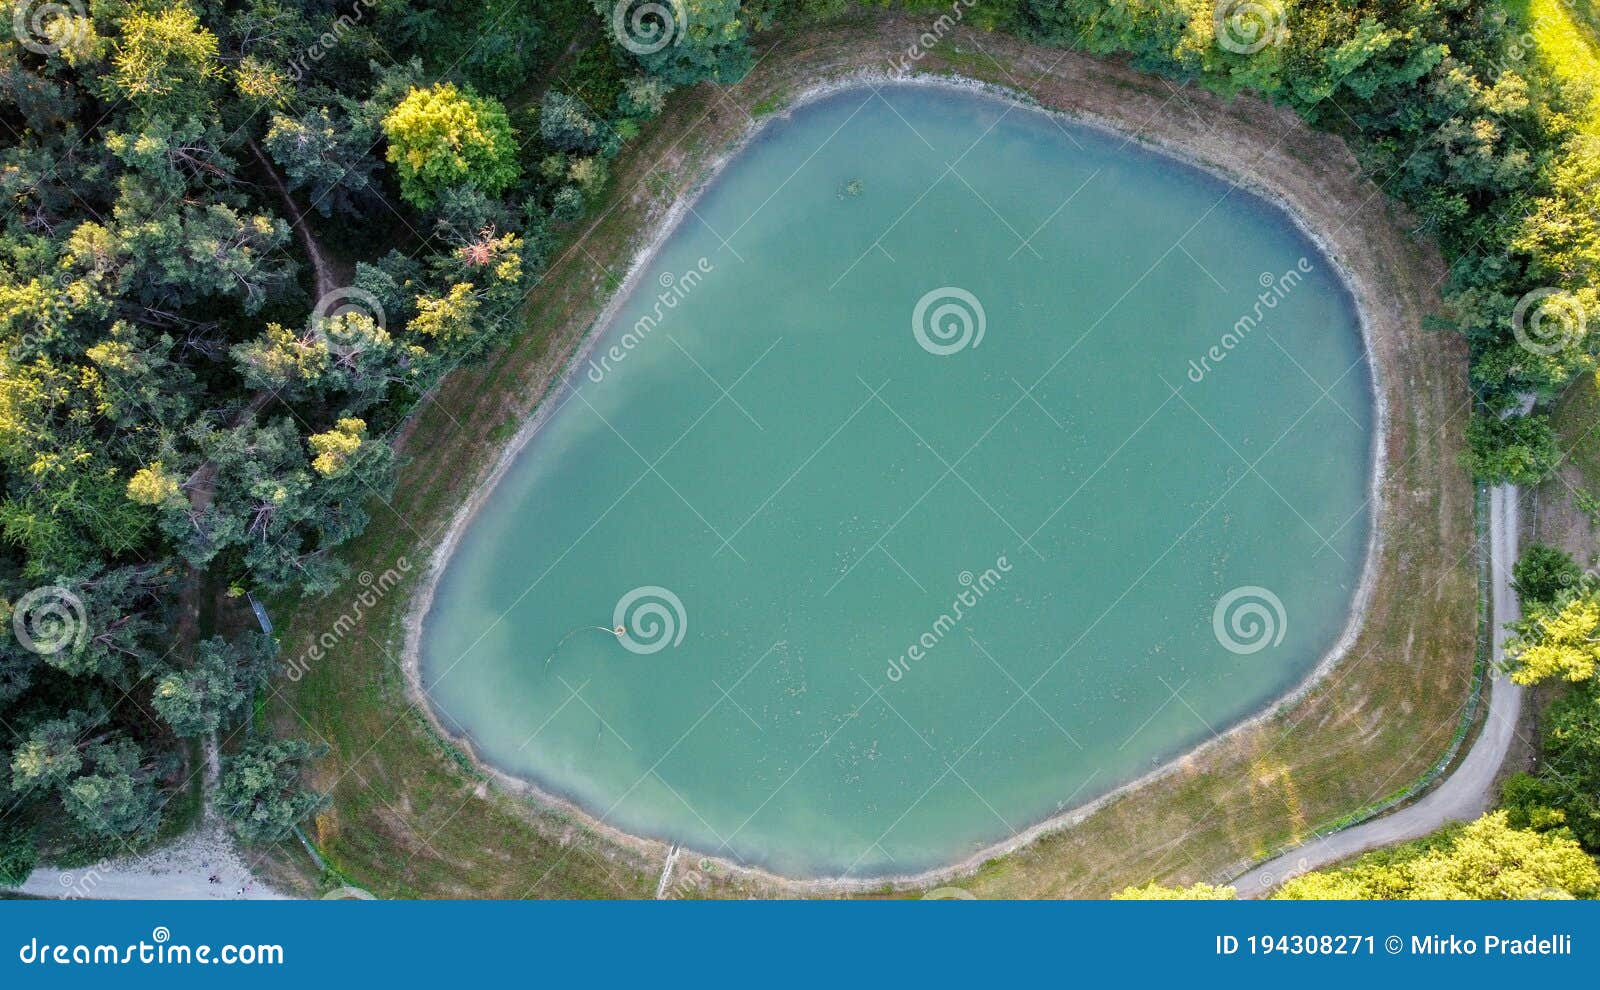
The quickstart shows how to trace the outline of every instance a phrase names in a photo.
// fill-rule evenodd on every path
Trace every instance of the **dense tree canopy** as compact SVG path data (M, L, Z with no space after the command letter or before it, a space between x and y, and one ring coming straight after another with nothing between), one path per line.
M536 123L519 134L503 101L551 87L545 72L575 43L586 51L573 102L605 79L611 101L579 105L583 121L608 136L659 111L664 90L603 33L586 1L496 4L497 30L486 47L478 6L419 3L360 5L351 13L307 0L62 4L0 43L0 185L7 207L0 219L0 619L19 632L0 638L0 718L13 732L0 742L0 830L10 863L32 862L10 847L38 841L50 852L121 850L152 836L196 771L179 740L238 727L255 693L269 689L274 645L209 600L247 590L327 594L347 578L335 549L362 531L394 472L389 437L417 398L450 368L488 352L516 328L515 311L559 229L558 202L601 194L618 141L542 143ZM550 178L536 167L546 155L573 156ZM270 817L303 811L306 802L284 798Z
M1590 853L1600 852L1600 681L1591 680L1575 687L1553 703L1542 721L1541 758L1535 773L1515 775L1506 785L1504 803L1517 827L1566 827Z

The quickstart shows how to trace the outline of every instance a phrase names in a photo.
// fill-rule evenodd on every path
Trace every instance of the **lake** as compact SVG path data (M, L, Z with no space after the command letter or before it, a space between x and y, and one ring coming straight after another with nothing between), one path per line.
M421 683L439 718L488 761L623 829L795 876L886 876L946 865L1131 781L1266 707L1305 679L1343 634L1367 558L1374 423L1372 384L1354 305L1331 262L1278 208L1219 178L1115 136L973 91L899 85L837 91L767 125L714 179L653 256L470 524L443 573L421 634Z

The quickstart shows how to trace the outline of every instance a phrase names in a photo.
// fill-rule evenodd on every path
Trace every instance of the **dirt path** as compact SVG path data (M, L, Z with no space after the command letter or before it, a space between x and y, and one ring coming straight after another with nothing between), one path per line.
M1464 760L1444 782L1416 804L1351 828L1314 840L1251 869L1233 882L1241 897L1260 897L1288 879L1376 848L1422 837L1449 823L1474 819L1494 805L1494 783L1512 742L1521 710L1523 689L1498 672L1491 681L1488 712L1482 732ZM1490 514L1493 666L1497 670L1505 660L1506 624L1520 617L1519 603L1511 585L1511 568L1517 556L1518 528L1518 492L1514 486L1504 485L1492 489Z
M281 899L285 897L256 878L221 823L213 817L172 844L142 856L105 861L78 869L38 868L19 890L30 896L63 899L149 900L248 900ZM209 882L214 875L219 882Z
M339 286L319 241L274 165L255 141L251 139L247 144L274 186L312 267L316 298L320 300L328 296Z

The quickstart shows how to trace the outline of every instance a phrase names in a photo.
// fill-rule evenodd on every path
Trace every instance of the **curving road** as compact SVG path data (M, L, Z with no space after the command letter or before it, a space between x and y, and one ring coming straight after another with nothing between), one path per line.
M1421 800L1402 809L1339 832L1312 840L1254 867L1232 882L1241 897L1260 897L1289 878L1346 859L1372 849L1422 837L1451 822L1475 819L1494 804L1493 784L1513 738L1520 713L1523 689L1498 672L1505 658L1506 624L1521 616L1518 602L1511 585L1511 568L1517 557L1518 527L1518 494L1515 486L1503 485L1492 488L1490 500L1490 560L1492 599L1492 676L1485 725L1476 741L1454 773Z

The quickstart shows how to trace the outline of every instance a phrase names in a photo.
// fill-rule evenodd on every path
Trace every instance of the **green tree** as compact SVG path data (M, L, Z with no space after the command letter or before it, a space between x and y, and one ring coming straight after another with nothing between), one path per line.
M1570 555L1560 549L1541 544L1531 544L1523 553L1513 568L1513 584L1525 608L1552 605L1563 592L1579 587L1583 572Z
M598 149L601 141L601 126L592 118L579 100L563 92L551 91L545 95L541 103L539 115L540 136L544 143L564 151L588 154Z
M274 842L287 837L297 823L323 805L323 796L301 786L299 781L306 762L314 755L310 746L299 740L262 741L254 740L238 755L225 758L216 798L219 811L231 821L241 838L248 842Z
M171 670L158 679L152 691L152 704L158 714L169 723L179 736L192 737L215 732L225 719L239 716L255 691L266 683L271 674L274 649L270 639L261 633L248 633L236 644L216 635L200 643L192 664L185 668Z
M1534 773L1515 775L1506 785L1503 798L1514 824L1520 827L1566 827L1591 852L1600 851L1600 682L1592 679L1574 686L1551 704L1543 720L1539 760Z
M362 115L319 106L296 115L275 114L271 119L262 145L283 169L291 190L304 191L311 207L326 217L338 212L355 212L361 196L369 190L377 163L370 155L375 136L372 126Z
M1537 484L1551 474L1560 461L1561 453L1548 417L1540 415L1498 417L1493 415L1475 414L1467 430L1468 450L1464 458L1465 464L1475 476L1490 483Z
M31 874L37 861L37 848L33 831L19 822L0 818L0 887L21 887Z
M154 832L160 816L160 804L156 786L155 763L130 739L119 736L109 740L90 743L84 749L85 771L63 785L60 790L62 805L87 833L103 836L119 836L125 839L146 836Z

